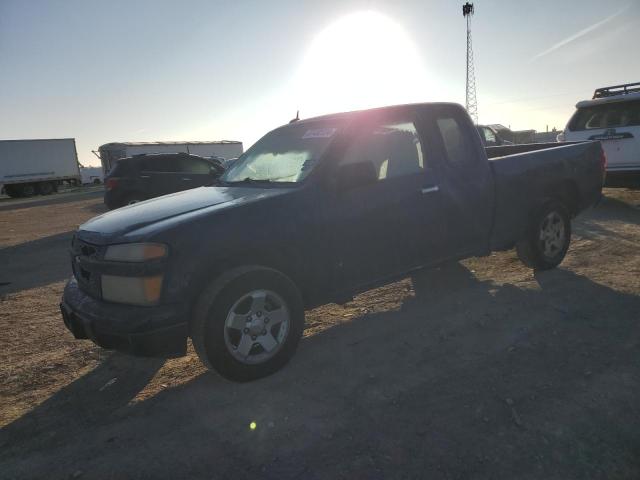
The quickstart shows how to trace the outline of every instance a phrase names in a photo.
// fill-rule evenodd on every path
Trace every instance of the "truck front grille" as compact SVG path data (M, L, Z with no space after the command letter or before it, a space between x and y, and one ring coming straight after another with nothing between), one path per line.
M79 239L74 235L71 248L71 260L73 273L81 290L93 297L97 298L101 298L101 288L100 275L95 274L81 266L81 260L84 259L98 260L102 258L104 253L104 247L91 244Z

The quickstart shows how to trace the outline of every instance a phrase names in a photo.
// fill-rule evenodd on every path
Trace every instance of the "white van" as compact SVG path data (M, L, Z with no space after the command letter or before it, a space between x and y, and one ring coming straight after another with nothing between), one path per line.
M558 136L558 141L571 141L600 140L607 157L607 184L614 185L625 179L634 180L640 179L640 82L636 83L600 88L596 90L591 100L580 101L576 105L576 111L569 121L564 132Z

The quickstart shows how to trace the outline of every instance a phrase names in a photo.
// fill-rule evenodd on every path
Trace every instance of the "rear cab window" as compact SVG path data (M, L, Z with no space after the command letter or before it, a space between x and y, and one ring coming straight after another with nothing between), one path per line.
M114 177L125 177L135 175L137 171L136 165L134 161L127 159L117 161L107 176Z

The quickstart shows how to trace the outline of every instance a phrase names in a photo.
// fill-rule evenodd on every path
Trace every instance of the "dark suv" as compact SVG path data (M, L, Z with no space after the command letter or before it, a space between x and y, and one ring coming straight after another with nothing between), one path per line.
M144 154L126 158L119 160L105 179L105 189L104 202L109 209L117 208L147 199L201 186L213 184L224 171L222 163L215 159L207 159L199 156L183 153L174 154Z

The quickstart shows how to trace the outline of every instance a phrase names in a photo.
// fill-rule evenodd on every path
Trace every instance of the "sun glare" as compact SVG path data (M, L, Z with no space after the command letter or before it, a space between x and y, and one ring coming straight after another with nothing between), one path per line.
M341 18L323 30L313 41L306 55L296 80L296 100L300 108L306 116L325 112L350 110L369 107L428 100L433 81L427 77L417 48L401 26L389 18L376 12L368 11L355 13Z

